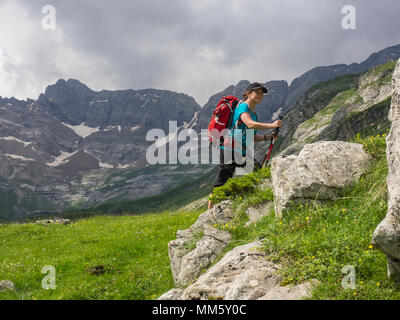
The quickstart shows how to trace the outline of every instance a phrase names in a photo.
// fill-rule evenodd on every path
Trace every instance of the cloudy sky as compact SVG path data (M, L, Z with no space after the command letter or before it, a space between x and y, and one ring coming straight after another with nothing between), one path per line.
M371 54L390 46L400 44L400 1L396 0L160 0L118 0L110 1L86 0L0 0L0 97L36 98L45 88L59 79L78 79L94 90L136 89L153 88L170 90L191 95L203 106L210 96L241 80L257 81L284 80L291 81L313 67L341 63L361 62ZM342 28L342 20L349 22L341 10L346 5L353 5L356 11L355 30ZM52 5L55 10L55 29L46 28L54 21L48 11L42 11L44 5Z

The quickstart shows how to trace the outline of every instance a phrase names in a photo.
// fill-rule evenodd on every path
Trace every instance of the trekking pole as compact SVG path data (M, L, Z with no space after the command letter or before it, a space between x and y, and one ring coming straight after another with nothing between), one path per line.
M270 157L273 146L275 142L275 138L274 136L271 140L270 146L269 147L269 151L265 156L263 161L261 167L262 168L268 164ZM274 128L273 135L277 136L279 132L280 127ZM279 116L278 119L278 120L282 120L283 118L283 116Z

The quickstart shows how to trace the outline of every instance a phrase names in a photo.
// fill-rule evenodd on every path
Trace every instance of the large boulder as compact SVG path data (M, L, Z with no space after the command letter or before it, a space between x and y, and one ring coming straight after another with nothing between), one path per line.
M388 265L388 276L393 279L400 280L400 59L393 74L392 84L393 90L391 106L388 117L392 124L391 129L386 141L387 145L386 153L388 166L388 175L387 179L388 193L388 210L387 215L384 220L380 223L374 232L372 240L374 245L381 250L387 255Z
M266 253L258 248L263 244L259 241L236 247L225 255L222 259L203 274L192 284L185 289L173 289L161 296L158 300L206 300L211 299L234 300L278 299L281 300L306 298L310 296L310 292L313 286L313 282L299 285L292 287L281 287L282 278L278 273L280 266L272 263L266 260Z
M223 201L210 210L208 210L201 214L197 220L189 229L177 231L177 239L169 242L168 247L172 273L175 285L179 287L188 285L198 277L202 270L210 265L221 254L225 247L229 244L231 237L229 233L223 230L218 229L212 226L226 224L235 216L230 206L231 201Z
M286 157L277 157L272 160L271 165L271 172L275 205L275 212L277 217L281 217L284 210L291 201L318 200L331 200L336 196L339 190L354 181L359 179L362 174L366 171L371 160L369 155L363 150L363 146L360 144L337 141L324 141L305 145L298 156L293 155Z

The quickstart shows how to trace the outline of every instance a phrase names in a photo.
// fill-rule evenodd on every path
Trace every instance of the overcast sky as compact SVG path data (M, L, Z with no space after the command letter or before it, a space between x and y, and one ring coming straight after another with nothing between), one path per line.
M94 90L138 89L151 88L171 90L193 96L199 104L204 105L210 96L241 80L257 81L284 80L291 81L313 67L344 63L361 62L371 54L390 46L400 44L400 1L396 0L194 0L117 0L110 1L88 0L0 0L0 96L36 99L45 88L59 79L78 79ZM353 5L356 10L356 30L347 30L342 27L342 9L343 5ZM44 29L41 21L49 16L42 12L43 6L51 4L56 10L55 30Z

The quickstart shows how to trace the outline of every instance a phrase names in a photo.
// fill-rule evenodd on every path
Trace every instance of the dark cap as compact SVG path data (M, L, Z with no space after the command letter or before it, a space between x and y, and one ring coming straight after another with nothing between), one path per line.
M264 93L264 94L268 93L268 89L262 84L257 82L253 82L255 83L250 84L248 88L247 87L247 91L251 91L259 89L262 89Z

